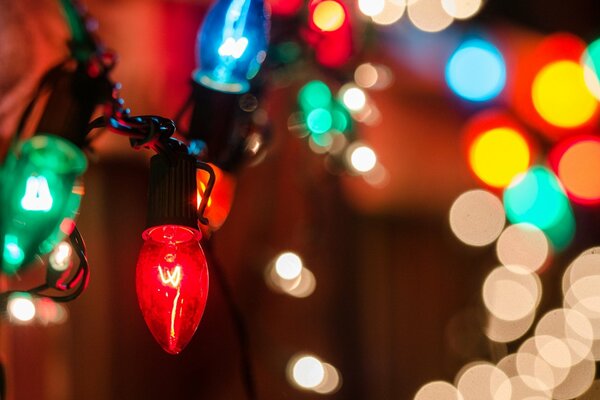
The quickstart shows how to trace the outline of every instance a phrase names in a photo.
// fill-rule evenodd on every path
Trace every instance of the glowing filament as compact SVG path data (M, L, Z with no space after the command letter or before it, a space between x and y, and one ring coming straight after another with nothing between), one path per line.
M178 288L176 297L175 298L173 302L173 306L171 312L170 336L170 338L171 342L176 342L177 334L176 336L175 324L175 320L177 313L177 306L179 301L180 293L180 288ZM175 271L179 272L178 266Z
M182 276L181 272L181 268L178 264L172 271L168 270L164 271L161 266L158 266L159 274L161 280L164 285L168 285L174 288L179 288Z
M221 45L218 50L219 55L224 56L230 56L236 59L241 58L245 51L248 45L248 39L244 37L239 38L237 40L229 36Z
M53 201L46 178L42 176L34 177L36 176L30 176L27 180L25 194L21 200L21 205L23 209L31 211L41 211L48 212L52 207Z

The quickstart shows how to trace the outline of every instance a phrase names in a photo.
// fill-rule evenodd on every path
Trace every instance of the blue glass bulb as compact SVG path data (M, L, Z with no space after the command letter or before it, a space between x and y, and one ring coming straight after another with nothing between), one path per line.
M243 93L249 90L249 82L258 72L266 56L270 23L268 14L263 0L217 0L208 13L197 37L197 59L199 68L194 72L194 80L199 83L209 88L223 92L234 93Z

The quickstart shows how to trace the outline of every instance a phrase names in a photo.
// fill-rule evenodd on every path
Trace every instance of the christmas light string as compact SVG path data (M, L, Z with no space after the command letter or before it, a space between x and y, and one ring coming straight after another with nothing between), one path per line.
M351 58L356 48L351 11L342 1L314 0L301 12L301 3L273 2L284 8L283 25L277 25L271 50L273 56L260 73L259 68L266 56L266 28L252 37L243 33L246 26L264 27L268 20L261 1L217 1L209 13L204 32L199 33L199 67L193 76L191 95L173 121L159 116L132 116L108 76L115 63L115 54L103 49L93 31L94 24L78 3L61 0L72 33L71 58L46 74L14 137L19 140L40 93L54 87L48 107L72 103L62 90L82 82L95 95L84 98L88 104L68 109L63 115L77 116L78 123L68 126L63 138L81 148L88 148L103 128L130 139L131 148L157 152L151 163L151 187L156 189L146 232L140 261L160 247L164 261L191 254L205 262L199 242L201 235L233 319L241 349L243 381L248 398L256 398L245 322L206 239L227 217L228 207L217 224L210 214L220 175L233 179L240 167L263 152L270 135L269 121L262 118L262 93L290 70L303 67L302 55L313 54L323 81L310 80L301 74L304 85L298 94L299 113L290 116L290 130L306 138L313 151L325 154L336 172L346 169L376 183L368 174L379 165L374 151L357 140L354 124L377 120L377 107L369 100L367 89L375 86L360 80L359 69L382 72L380 66L364 63L354 70L354 79L338 69L353 63ZM573 107L552 108L557 95L548 89L548 81L573 77L579 60L552 60L532 78L532 104L518 110L518 118L507 112L477 116L466 130L474 129L468 151L470 168L486 190L467 191L454 205L450 223L458 237L469 245L482 246L496 241L499 250L505 243L527 236L558 252L568 246L574 233L574 216L571 201L582 205L598 204L600 196L593 188L581 188L567 173L582 155L597 154L598 140L594 134L567 139L553 150L547 166L536 164L531 144L520 125L524 121L529 130L543 135L543 151L560 136L559 132L584 125L597 116L595 100L587 98ZM53 239L22 253L18 233L0 236L11 263L2 269L10 274L55 246L49 257L61 257L63 249L71 248L79 258L79 266L68 269L68 275L48 267L45 284L24 292L62 302L75 299L85 288L89 275L84 243L73 221L78 207L77 197L69 210L68 225L48 234ZM449 88L468 102L489 102L501 93L507 79L500 50L480 38L463 42L447 62L446 77ZM591 301L597 298L588 292L598 278L585 269L596 263L597 249L592 249L571 265L565 274L564 319L581 319L584 333L579 332L583 346L598 340L593 326L590 333L584 319L597 317L577 295ZM535 288L525 303L536 310L539 294L537 275L508 264L498 250L500 261L506 265L491 272L484 285L483 301L493 323L521 321L512 309L498 307L503 301L500 288L512 279L519 288ZM447 15L433 24L433 18L423 18L415 1L400 10L383 12L395 2L358 1L359 10L376 23L386 25L399 19L407 6L412 24L429 33L444 29L455 19L467 18L477 12L482 2L469 2L463 9L440 2ZM205 297L194 307L194 323L179 334L174 311L157 323L145 317L152 333L167 352L178 353L185 345L177 336L191 337L203 312ZM282 253L269 271L276 275L275 287L291 295L302 275L308 271L293 253ZM154 281L180 299L185 272L182 263L151 262L138 262L138 271L150 266ZM499 211L489 227L497 234L487 237L460 229L461 211L482 211ZM46 211L51 207L47 193L48 179L38 174L27 180L25 190L38 195L17 200L30 211ZM60 148L65 159L82 160L69 144L40 134L24 144L14 143L15 154L33 158L46 142ZM464 370L457 379L457 389L448 384L432 388L454 394L466 393L468 380L480 382L485 374L499 376L500 368L485 364ZM313 356L302 356L290 363L291 376L300 388L317 391L320 382L300 380L295 374L296 368L323 372L325 364ZM527 183L542 189L544 200L551 199L554 206L534 214L521 213L519 206L528 193ZM489 166L490 151L501 148L514 157L502 172ZM493 76L463 75L474 56L483 58L481 71L497 73ZM179 193L165 200L159 176L177 183ZM202 284L198 291L206 295L208 280L206 264L192 265ZM81 161L65 185L75 187L87 163ZM517 336L489 338L502 343L514 341L530 328L534 316ZM539 392L555 390L554 384L536 376ZM104 115L88 124L91 111L97 105L104 104ZM49 108L42 117L40 125L60 126L61 122L48 120ZM164 205L174 197L178 212L169 215ZM546 265L547 251L542 261L526 266L534 272ZM558 361L538 348L539 356L548 364ZM190 144L173 139L176 125ZM11 165L18 171L28 168L16 158ZM16 290L0 294L5 306ZM189 127L182 130L184 115L191 110ZM565 212L550 221L543 219L558 209ZM138 282L138 297L144 298L145 285ZM65 247L56 238L68 236L70 244ZM494 388L494 395L507 392L506 386ZM587 353L577 355L582 363L590 361ZM428 399L429 386L416 397ZM184 204L183 197L198 199L194 204ZM165 307L175 311L179 305L176 300ZM503 230L506 216L513 225ZM542 319L535 330L545 327ZM0 373L0 394L4 387Z

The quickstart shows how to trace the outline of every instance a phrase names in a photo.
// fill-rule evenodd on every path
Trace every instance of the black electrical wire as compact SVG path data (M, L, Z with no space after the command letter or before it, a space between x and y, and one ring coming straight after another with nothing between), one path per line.
M79 259L79 263L75 269L70 275L69 279L65 281L56 281L50 278L50 274L46 274L46 282L33 288L26 290L13 290L0 293L0 310L4 310L8 302L8 298L13 294L18 293L28 293L35 296L47 298L60 303L69 302L74 300L80 296L87 287L90 274L86 248L82 236L76 227L69 237L70 244ZM56 291L64 293L60 295L53 295L44 293L48 291Z
M250 342L247 325L244 317L234 298L233 293L227 279L223 268L214 254L211 242L209 241L204 243L209 262L212 267L212 272L221 288L222 293L236 332L240 350L240 371L247 400L258 400L255 379L251 359Z

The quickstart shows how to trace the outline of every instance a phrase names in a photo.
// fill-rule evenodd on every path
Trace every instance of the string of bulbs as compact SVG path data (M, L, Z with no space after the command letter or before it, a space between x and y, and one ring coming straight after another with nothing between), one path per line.
M70 57L46 73L21 119L8 156L1 167L0 197L6 206L0 216L0 246L3 250L0 272L13 277L40 261L47 264L45 283L30 289L0 293L0 310L5 314L10 302L23 296L47 298L57 302L69 302L82 295L89 281L90 273L84 241L75 223L83 193L82 177L88 162L83 150L88 151L102 132L109 132L126 137L134 150L146 149L155 153L150 162L150 170L147 223L136 269L136 289L142 314L151 333L165 352L179 354L190 341L199 324L206 305L209 282L207 257L223 291L237 331L241 350L241 368L247 398L256 398L245 323L216 259L203 251L210 237L224 222L231 206L236 172L252 159L260 158L271 137L270 122L261 118L260 99L275 72L301 59L301 52L292 58L278 50L301 38L310 45L322 71L338 80L345 79L333 69L347 63L352 53L352 38L347 7L339 8L344 18L338 26L321 26L315 17L319 1L311 2L308 8L310 33L301 27L301 20L295 17L276 26L277 56L270 58L265 69L260 67L266 61L271 20L263 0L217 0L210 9L198 34L198 68L192 75L190 97L173 120L155 115L133 116L119 93L121 85L111 80L110 75L117 62L117 55L105 47L94 29L97 25L78 0L59 0L71 32ZM330 94L321 105L337 119L341 114L347 124L342 128L331 125L331 129L354 140L348 112ZM31 125L33 111L46 91L50 93L32 135L26 138L26 126ZM314 139L324 132L314 131L308 120L313 109L299 101L306 120L305 129ZM103 111L102 116L89 122L99 105ZM183 129L183 116L190 110L189 126ZM175 139L176 126L185 139ZM333 44L342 51L331 52Z

